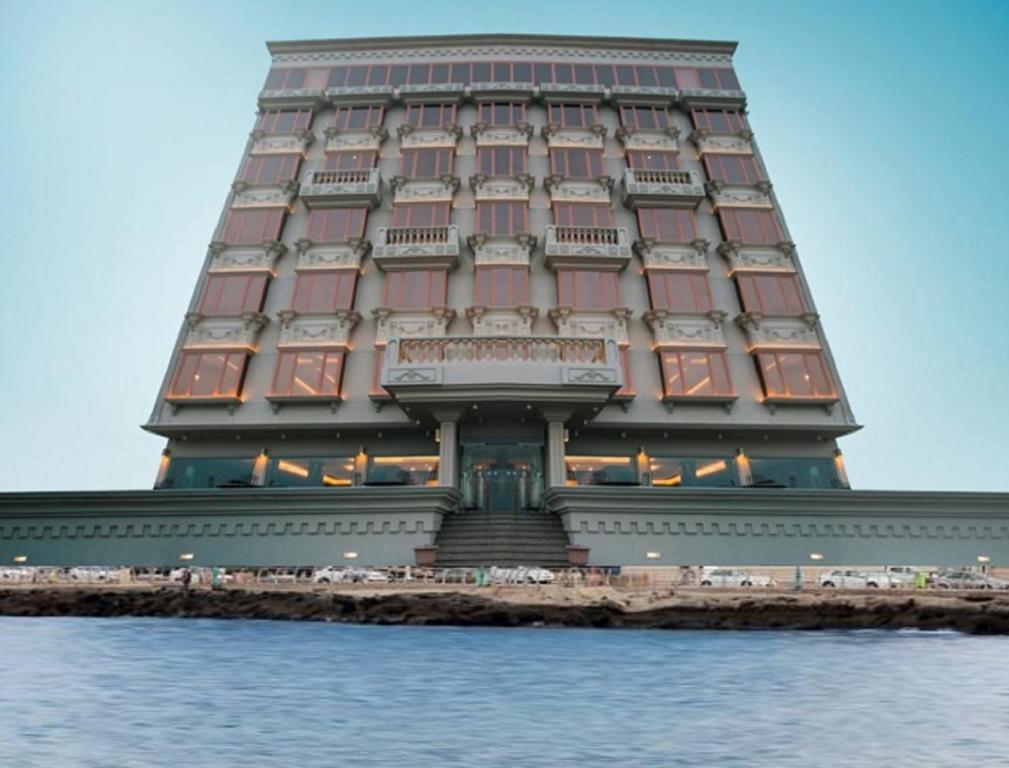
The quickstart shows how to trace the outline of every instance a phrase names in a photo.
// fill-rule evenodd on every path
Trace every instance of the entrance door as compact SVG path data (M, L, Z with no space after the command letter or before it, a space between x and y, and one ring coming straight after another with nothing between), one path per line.
M516 513L541 509L544 482L543 471L543 444L501 442L463 443L460 482L464 508L487 512L509 512Z

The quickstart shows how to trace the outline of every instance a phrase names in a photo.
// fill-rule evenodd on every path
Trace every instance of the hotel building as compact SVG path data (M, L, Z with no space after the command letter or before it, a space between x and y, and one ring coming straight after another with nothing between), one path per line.
M747 100L732 64L735 43L519 34L276 42L245 153L210 244L147 428L168 440L155 483L158 489L241 487L328 488L337 500L346 487L437 486L458 491L420 560L442 564L555 564L583 559L548 501L570 487L653 486L675 508L677 491L692 487L846 488L848 484L836 439L857 429L799 258L748 119Z

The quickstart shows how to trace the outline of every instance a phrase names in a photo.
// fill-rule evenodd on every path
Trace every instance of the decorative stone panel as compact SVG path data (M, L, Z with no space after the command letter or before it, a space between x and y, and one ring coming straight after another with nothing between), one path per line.
M546 227L545 253L547 267L553 268L559 265L578 267L589 269L620 270L627 266L631 256L631 247L626 228L619 227L575 227L551 225Z
M631 208L642 206L658 206L696 208L704 197L705 189L699 173L692 170L654 170L629 168L624 171L622 183L622 199L625 206Z
M248 312L239 317L208 317L196 312L186 314L188 330L184 345L185 349L220 348L253 348L260 332L269 321L267 316L258 312Z
M286 89L264 90L259 93L258 104L261 109L294 108L304 108L317 109L322 106L325 98L325 92L321 89L307 88L303 89Z
M478 147L487 146L526 146L533 133L533 127L527 123L519 123L507 126L490 125L482 122L478 122L471 126L471 134L475 140Z
M580 102L593 101L601 102L607 95L607 88L601 84L551 83L540 83L539 92L543 99L547 101L566 101L575 98Z
M752 185L727 183L719 181L709 181L705 186L715 208L728 207L773 208L770 192L772 187L771 183L767 181L761 181Z
M753 154L753 148L752 143L753 135L751 131L745 130L733 134L713 133L705 129L696 129L688 136L702 154Z
M535 84L531 82L512 82L482 81L471 83L466 89L465 94L467 98L478 100L503 99L514 100L529 100L536 94Z
M362 106L369 105L388 106L393 100L395 95L393 86L383 85L376 85L366 86L331 87L326 90L326 98L336 106Z
M512 308L494 308L483 306L471 306L466 311L466 315L472 324L474 336L529 336L532 332L532 326L538 314L538 309L531 306L520 306Z
M344 130L333 127L327 127L324 132L326 143L325 151L329 153L347 151L368 151L379 152L382 143L388 138L388 132L383 126L367 130Z
M318 170L309 172L302 183L299 194L305 205L311 208L333 206L361 206L372 208L380 206L382 199L382 185L380 172L377 167L358 170Z
M473 190L476 201L519 200L528 202L534 183L533 177L524 172L511 177L499 176L489 176L479 173L470 177L470 186Z
M348 347L351 333L362 317L358 312L351 310L343 310L332 313L302 313L292 310L283 310L276 315L281 324L280 337L277 344L277 348L320 347Z
M381 307L371 310L376 322L375 346L383 346L393 338L423 338L442 337L446 335L448 326L457 313L452 308L441 306L425 310L398 310L386 307Z
M798 316L769 316L756 312L748 312L740 315L736 320L746 332L750 349L820 349L821 345L817 331L818 315L814 313L809 313Z
M727 314L722 311L714 310L707 313L675 313L660 308L643 312L643 318L652 330L656 346L674 348L685 347L726 348L726 343L722 327Z
M390 185L394 193L394 204L409 202L451 202L460 185L460 181L458 177L450 175L445 175L437 179L416 179L403 176L396 176L391 179Z
M551 308L548 314L556 326L560 337L590 338L612 338L622 347L629 345L628 324L633 312L629 308L619 307L606 310L585 310L564 306Z
M260 246L232 246L218 241L210 243L209 250L212 257L207 272L218 273L238 271L243 272L266 272L273 273L276 262L287 250L285 245L276 241L264 241Z
M717 251L726 259L730 267L730 274L737 272L783 272L792 273L796 271L794 262L795 248L793 243L784 241L772 246L744 245L738 241L730 241L719 244Z
M670 126L664 130L640 130L622 127L618 128L615 135L624 147L625 151L657 151L678 152L680 129L674 126Z
M291 181L281 185L255 185L242 181L235 181L232 186L234 194L230 207L234 208L281 207L289 207L298 191L298 185L296 181Z
M449 98L462 99L465 94L465 85L461 83L431 83L427 84L407 84L399 86L396 90L397 97L404 102L423 102L435 98L442 100Z
M643 239L634 242L634 248L641 259L645 269L674 269L708 271L707 255L710 245L706 239L697 239L689 243L683 244L660 242L650 239Z
M680 94L680 101L682 105L689 109L697 107L709 107L722 108L727 107L744 108L746 104L746 94L740 90L706 89L681 89Z
M569 179L559 175L551 175L544 178L544 186L550 194L552 202L597 203L610 203L610 191L613 185L613 179L608 176L600 176L595 179Z
M589 149L603 149L607 129L603 126L598 124L586 129L570 128L549 124L542 128L541 133L546 140L550 148L563 148L567 147Z
M368 240L354 240L338 243L316 243L308 239L301 239L296 242L297 254L297 262L295 267L296 271L309 271L315 269L358 269L364 256L371 250L371 244Z
M536 244L536 238L527 234L520 234L512 236L479 235L471 235L468 239L468 244L473 252L475 265L479 266L502 265L510 265L529 266L531 258L531 254Z
M397 130L401 149L455 147L463 131L455 124L449 124L435 128L417 128L408 124L401 124Z
M460 239L458 226L451 225L442 227L418 227L378 228L372 258L380 268L387 271L396 269L453 268L458 264L460 252Z
M250 155L276 154L289 154L296 153L306 155L310 146L314 142L315 136L311 130L305 130L293 133L267 133L257 129L251 133L252 143L250 150Z

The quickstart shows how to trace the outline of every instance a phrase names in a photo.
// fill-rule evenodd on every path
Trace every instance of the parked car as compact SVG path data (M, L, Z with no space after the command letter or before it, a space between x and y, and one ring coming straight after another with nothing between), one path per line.
M887 566L884 571L890 582L890 587L910 587L914 585L916 576L920 569L909 566Z
M869 588L878 588L882 586L889 586L889 577L885 574L880 572L868 573L851 570L832 570L822 574L819 578L819 585L826 588L833 588L837 587L858 589Z
M104 582L118 582L120 577L120 572L118 569L99 566L78 566L70 569L68 574L71 581Z
M942 589L1009 589L1009 582L975 571L961 570L963 571L948 571L940 573L933 582L933 586Z
M342 583L382 583L390 581L388 575L380 571L364 568L349 568L337 566L330 566L314 570L311 583L319 584Z
M745 570L725 568L707 568L702 573L699 582L701 586L736 587L770 587L776 585L774 579L766 576L752 574Z
M554 583L555 577L552 572L544 568L521 566L510 568L498 567L494 566L489 569L489 575L492 582L500 584L545 584Z
M31 566L11 566L0 568L0 580L7 581L31 581L34 575L35 569Z

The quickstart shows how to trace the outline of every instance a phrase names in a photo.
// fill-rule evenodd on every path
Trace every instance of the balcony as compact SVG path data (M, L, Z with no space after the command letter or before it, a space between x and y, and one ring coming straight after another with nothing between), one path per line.
M332 171L320 170L310 172L300 188L300 197L309 208L340 206L363 207L374 208L381 205L382 197L381 175L377 168L360 170L336 170Z
M373 260L382 270L397 269L454 268L458 263L460 252L460 240L459 229L455 224L446 226L382 228L378 229L372 255Z
M387 346L382 373L382 385L400 402L457 403L461 397L469 401L539 403L605 403L622 385L623 377L617 345L613 339L594 339L518 336L463 337L392 339Z
M626 169L623 178L622 198L624 205L630 208L645 206L678 207L695 209L705 197L705 188L698 173L694 171L684 170L660 170Z
M546 227L545 251L546 263L549 268L560 266L582 267L587 269L622 270L631 259L631 246L626 229L618 227L550 226Z

